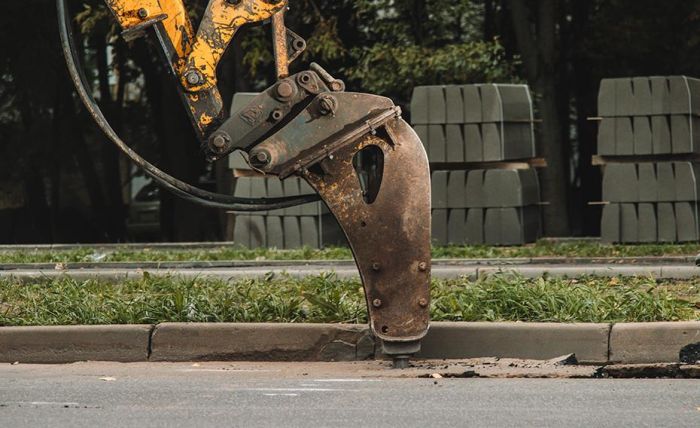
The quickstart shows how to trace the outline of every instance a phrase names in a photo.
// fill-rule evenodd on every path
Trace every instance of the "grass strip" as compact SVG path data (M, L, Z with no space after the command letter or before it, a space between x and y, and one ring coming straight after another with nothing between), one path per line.
M110 250L100 251L88 247L71 250L0 251L0 263L54 263L182 261L281 260L336 260L353 259L349 248L341 248L282 250L264 248L250 249L227 247L195 250L191 249L175 250L147 249L143 250L127 249ZM593 241L572 241L556 242L544 240L535 244L515 247L469 246L459 246L437 247L433 248L433 259L454 258L521 258L544 257L634 257L657 256L693 256L700 253L700 244L682 244L608 245Z
M270 274L266 279L227 281L201 278L192 280L163 276L146 275L141 279L112 284L94 280L80 281L64 278L26 283L14 280L0 280L0 326L52 325L149 324L164 322L257 322L366 323L366 311L363 291L359 282L354 280L341 280L330 274L300 279ZM509 273L501 273L478 280L435 280L432 285L432 319L436 321L518 321L541 322L636 322L700 320L700 280L682 281L657 281L651 278L588 278L566 279L550 278L528 279Z

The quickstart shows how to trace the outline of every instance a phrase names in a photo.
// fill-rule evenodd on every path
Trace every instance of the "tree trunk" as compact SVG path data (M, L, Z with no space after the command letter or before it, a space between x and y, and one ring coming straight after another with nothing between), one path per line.
M570 234L568 211L568 161L565 148L568 143L568 135L563 135L562 129L563 117L568 113L560 108L558 88L557 51L556 47L557 33L556 29L558 0L541 0L533 4L524 0L510 0L511 14L517 44L522 56L528 80L539 97L539 114L543 120L540 132L539 146L541 155L547 159L548 167L540 174L543 198L549 205L544 208L544 222L545 234L549 236L566 236ZM531 9L529 5L536 5L536 9Z
M577 117L578 156L577 175L579 183L578 196L572 199L576 202L573 207L574 212L582 213L582 234L589 236L600 236L600 206L590 206L587 202L600 201L602 197L602 180L599 168L591 165L591 157L596 153L597 125L587 119L597 115L597 88L585 57L583 43L585 39L587 26L592 6L590 2L571 1L572 5L572 65Z

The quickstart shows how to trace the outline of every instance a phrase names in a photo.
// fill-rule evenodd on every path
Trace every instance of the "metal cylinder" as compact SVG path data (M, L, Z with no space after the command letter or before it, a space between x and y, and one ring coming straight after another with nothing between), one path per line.
M282 79L289 76L289 59L287 43L287 29L284 21L285 7L272 17L273 49L275 58L277 78Z

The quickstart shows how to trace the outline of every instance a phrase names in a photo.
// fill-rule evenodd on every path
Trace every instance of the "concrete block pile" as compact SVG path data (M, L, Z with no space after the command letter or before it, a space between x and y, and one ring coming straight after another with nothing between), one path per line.
M268 247L282 249L292 249L304 247L317 248L332 246L347 245L342 230L323 202L315 202L309 204L283 209L251 213L237 213L232 216L232 238L235 243L248 248ZM314 193L313 189L302 178L292 177L282 181L275 177L250 176L233 178L234 196L246 198L275 198ZM243 153L237 152L229 156L229 168L239 172L252 171ZM237 111L258 94L250 93L237 93L234 97L232 111Z
M514 169L508 162L528 160L535 157L534 119L532 101L528 87L524 85L481 84L477 85L415 87L411 103L411 122L426 148L432 171L432 214L433 242L438 245L455 244L519 245L536 241L541 234L540 193L537 172L533 169Z
M601 233L603 241L615 243L691 242L700 239L698 207L698 156L700 148L700 80L679 76L665 77L645 77L606 79L601 82L598 103L600 121L598 137L598 154L606 159L603 175L603 197L604 205L601 223Z

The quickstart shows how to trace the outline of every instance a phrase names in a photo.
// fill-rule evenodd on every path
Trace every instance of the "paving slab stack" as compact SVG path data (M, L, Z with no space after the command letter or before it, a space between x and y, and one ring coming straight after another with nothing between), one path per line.
M533 106L528 85L496 84L475 84L477 85L421 86L414 89L411 105L411 123L426 148L432 172L432 212L433 242L438 245L459 244L518 245L536 241L541 235L540 192L537 172L533 169L509 169L509 162L527 160L536 157Z
M265 247L283 249L292 249L305 247L316 248L347 245L339 225L322 201L289 208L251 213L237 213L232 216L233 226L233 242L247 248L260 248ZM276 177L234 177L234 196L248 198L275 198L315 193L306 181L297 177L290 177L282 182ZM252 171L243 152L235 152L229 158L229 167L236 173ZM231 111L235 112L247 105L257 94L252 93L235 93Z
M598 154L606 159L603 174L603 197L604 205L601 223L601 233L603 241L615 243L693 242L699 240L698 202L700 198L698 187L700 161L700 80L681 76L604 79L601 83L598 102L599 115Z

